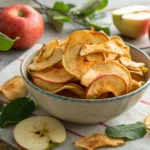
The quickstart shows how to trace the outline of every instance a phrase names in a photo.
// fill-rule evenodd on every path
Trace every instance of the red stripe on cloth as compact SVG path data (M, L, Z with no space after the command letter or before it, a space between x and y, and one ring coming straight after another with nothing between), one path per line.
M22 62L23 60L20 58L18 58L16 59Z
M72 134L82 138L83 136L84 138L84 136L71 130L70 129L66 129L66 131Z
M0 100L0 102L4 104L8 104L9 103L3 100Z
M144 101L145 100L140 100L141 103L148 105L150 105L150 102Z
M108 125L102 122L100 123L99 124L105 127L108 127Z

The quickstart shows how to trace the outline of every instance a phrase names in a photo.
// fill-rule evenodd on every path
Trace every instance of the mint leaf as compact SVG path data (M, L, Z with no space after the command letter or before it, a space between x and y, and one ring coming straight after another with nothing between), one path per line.
M13 46L14 42L20 39L19 37L16 37L14 40L10 38L4 34L0 32L0 51L7 51L8 50Z
M94 11L102 9L107 6L108 2L108 0L87 0L81 7L77 8L72 11L73 14L82 15L86 16L94 12Z
M2 113L0 117L0 127L3 127L9 124L13 123L17 123L22 120L26 119L26 118L30 116L33 111L35 107L35 104L33 100L28 98L22 97L24 98L19 98L14 100L7 104L7 106L6 106L2 109Z
M0 102L0 112L1 112L4 106L4 104Z
M70 22L70 17L66 16L54 16L53 19L59 22Z
M116 138L126 138L132 140L139 139L143 137L145 137L143 136L147 133L146 126L145 124L141 122L137 122L137 123L126 125L123 124L123 125L114 126L110 126L106 128L105 132L108 136Z

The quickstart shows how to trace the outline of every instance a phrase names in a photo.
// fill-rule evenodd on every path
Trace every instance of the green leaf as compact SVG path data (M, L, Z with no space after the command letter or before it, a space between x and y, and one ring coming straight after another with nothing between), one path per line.
M94 12L94 11L102 9L107 6L108 0L87 0L82 6L73 10L72 13L78 15L82 15L86 16Z
M108 5L108 0L101 0L101 2L97 8L97 10L100 10L104 8Z
M14 42L20 39L19 37L16 37L14 40L9 38L9 37L4 34L0 32L0 51L7 51L8 50L13 46Z
M106 128L105 132L108 136L116 138L125 138L133 140L138 139L144 137L145 134L147 133L146 126L145 124L141 122L137 122L137 123L126 125L122 124L124 125L112 126L110 126Z
M0 102L0 112L1 112L4 106L4 104Z
M28 117L30 116L33 111L35 107L35 104L33 100L28 98L22 97L24 98L19 98L14 100L7 104L7 106L2 109L2 113L0 117L0 127L3 127L9 124L13 123L17 123L22 120L23 120Z
M66 4L63 2L55 2L54 7L53 5L53 9L55 9L57 11L64 12L68 12L70 9L70 7Z
M99 20L96 20L92 19L92 20L88 17L85 18L85 19L87 23L89 26L93 26L95 30L99 31L102 30L108 35L110 35L110 29L109 28L110 24L107 24Z

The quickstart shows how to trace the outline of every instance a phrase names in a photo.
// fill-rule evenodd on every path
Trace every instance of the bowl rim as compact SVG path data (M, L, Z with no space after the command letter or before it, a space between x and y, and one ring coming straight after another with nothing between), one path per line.
M125 99L134 95L142 91L150 85L150 79L148 79L148 81L142 86L138 89L129 93L119 96L111 98L103 99L87 99L75 98L67 97L51 93L40 88L36 86L25 76L24 77L23 69L23 65L25 61L29 56L38 51L39 50L34 50L36 51L33 51L26 55L22 62L20 66L20 71L23 78L30 86L30 87L39 92L42 94L52 97L58 100L60 100L72 102L89 103L103 103L116 101ZM149 56L145 53L135 46L133 46L133 45L126 42L125 42L126 44L135 50L136 50L141 53L145 57L150 60Z

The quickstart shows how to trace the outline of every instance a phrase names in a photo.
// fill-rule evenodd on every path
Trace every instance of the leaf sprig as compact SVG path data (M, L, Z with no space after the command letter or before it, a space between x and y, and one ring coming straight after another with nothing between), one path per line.
M83 26L87 28L88 28L91 26L92 26L96 29L94 30L103 30L106 34L110 34L110 32L109 28L110 24L105 23L100 20L105 17L105 13L100 10L104 9L107 6L108 2L108 0L86 0L86 2L79 7L73 4L67 4L63 2L59 1L55 2L52 8L40 3L38 0L32 0L41 7L40 8L41 13L47 14L46 15L48 19L52 24L56 30L56 31L61 32L63 28L64 23L68 22L73 23L75 23Z

